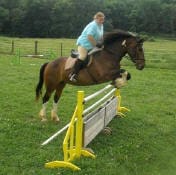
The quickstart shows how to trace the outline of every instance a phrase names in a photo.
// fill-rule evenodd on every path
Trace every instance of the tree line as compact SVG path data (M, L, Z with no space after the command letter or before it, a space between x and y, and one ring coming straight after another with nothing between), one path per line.
M110 31L118 28L134 32L140 33L165 34L176 35L176 0L14 0L0 0L0 35L16 36L23 37L61 37L74 38L78 36L86 24L92 20L94 14L98 11L104 12L106 17L104 27L106 31Z

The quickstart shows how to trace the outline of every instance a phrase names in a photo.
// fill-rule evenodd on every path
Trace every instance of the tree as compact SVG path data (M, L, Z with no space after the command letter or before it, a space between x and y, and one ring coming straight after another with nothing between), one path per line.
M16 36L35 37L78 37L82 31L85 26L91 21L93 16L96 12L101 11L105 13L106 19L104 25L105 31L111 31L114 29L118 28L135 32L159 33L163 33L172 34L176 33L176 0L108 0L60 0L14 0L16 1L8 0L0 0L0 33L3 34Z
M1 18L0 23L0 32L5 33L5 27L4 26L5 22L7 22L9 18L9 10L2 7L0 7L0 20Z
M24 16L22 20L23 22L23 30L24 30L23 34L32 37L49 37L50 35L51 18L52 2L45 0L28 0L27 7L26 7Z
M138 14L138 22L137 20L138 27L138 31L142 31L152 33L157 33L159 29L159 21L161 20L160 17L161 5L159 0L144 0L139 3Z
M168 33L166 34L172 33L172 34L176 33L176 14L175 16L176 12L176 5L168 4L163 4L162 6L162 10L160 14L160 19L161 17L160 24L160 31L163 33Z

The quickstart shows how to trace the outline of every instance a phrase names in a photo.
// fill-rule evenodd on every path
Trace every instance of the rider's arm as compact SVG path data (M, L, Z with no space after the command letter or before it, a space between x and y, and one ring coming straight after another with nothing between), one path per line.
M92 35L88 35L87 37L89 41L90 41L93 46L94 47L95 47L97 43L93 36Z

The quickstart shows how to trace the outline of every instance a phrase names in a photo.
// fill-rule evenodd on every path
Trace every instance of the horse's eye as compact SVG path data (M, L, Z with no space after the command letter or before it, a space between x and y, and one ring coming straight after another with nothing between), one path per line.
M138 42L137 47L139 51L143 51L142 45L143 44L139 43Z

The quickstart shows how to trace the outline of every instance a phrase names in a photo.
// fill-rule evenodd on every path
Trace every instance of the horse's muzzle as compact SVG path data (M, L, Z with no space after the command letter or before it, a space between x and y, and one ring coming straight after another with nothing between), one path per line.
M145 66L145 60L137 60L135 64L136 65L136 69L141 70L143 70Z
M146 65L139 64L141 65L137 65L136 63L136 69L141 70L143 70L145 66Z

